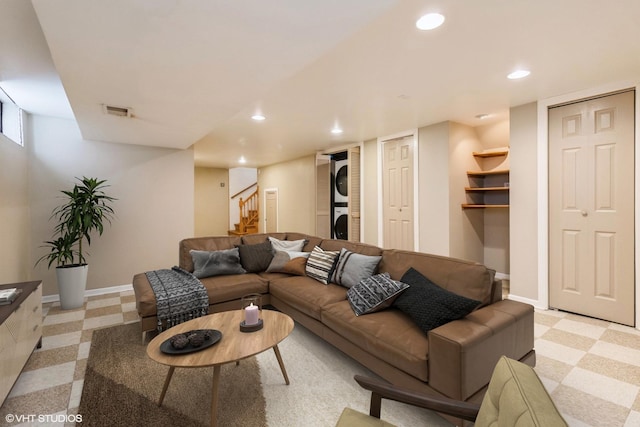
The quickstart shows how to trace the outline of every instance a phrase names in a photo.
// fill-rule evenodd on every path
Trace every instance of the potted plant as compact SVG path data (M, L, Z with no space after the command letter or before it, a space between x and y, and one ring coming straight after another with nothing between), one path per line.
M54 209L50 219L56 219L58 223L55 228L53 239L45 242L44 246L49 248L50 252L39 259L37 263L47 259L49 268L55 261L61 308L66 310L83 306L87 279L88 267L83 249L83 241L86 240L87 245L91 245L91 233L97 231L99 235L103 234L105 222L110 223L114 213L111 203L116 199L105 194L106 180L83 177L70 191L62 190L64 197L64 203Z

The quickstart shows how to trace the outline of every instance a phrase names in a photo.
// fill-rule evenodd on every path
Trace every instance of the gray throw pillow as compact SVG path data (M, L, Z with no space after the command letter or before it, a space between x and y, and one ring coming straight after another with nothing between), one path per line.
M415 269L411 268L402 276L401 281L408 284L409 288L394 300L393 306L407 314L420 328L424 333L428 333L428 331L451 321L464 317L479 306L481 302L458 295L441 288Z
M389 273L384 273L375 275L364 279L347 291L347 298L356 316L380 311L390 306L393 302L409 285L405 283L391 279Z
M274 256L272 249L272 246L269 240L264 241L266 242L250 245L242 245L238 246L241 264L246 271L250 273L265 271L269 266Z
M307 241L303 239L290 241L284 240L280 240L269 236L268 238L271 243L274 253L277 251L288 251L301 252Z
M192 257L194 268L193 274L198 278L203 278L220 275L243 274L247 272L240 263L239 248L215 251L205 251L191 250L190 253Z
M352 287L362 280L373 275L382 256L371 256L354 253L342 247L338 260L331 276L331 282L341 285L348 288Z

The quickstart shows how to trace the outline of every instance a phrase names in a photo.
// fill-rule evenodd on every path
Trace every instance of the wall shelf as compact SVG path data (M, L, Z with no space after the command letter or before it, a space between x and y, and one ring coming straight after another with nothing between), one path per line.
M493 204L462 204L462 208L469 209L480 209L489 208L509 208L508 204L503 205Z
M465 191L470 192L478 192L497 191L509 191L509 187L502 186L504 187L465 187Z
M502 169L504 170L500 170L478 171L467 171L467 175L470 176L476 176L481 177L485 176L498 175L508 175L510 171L506 170Z
M509 151L505 149L504 149L499 150L482 152L474 152L472 153L474 157L483 158L492 157L505 156L507 155Z
M460 206L464 209L509 208L509 185L508 187L510 169L490 169L484 170L467 171L470 185L464 189L467 194L469 203L465 203ZM508 156L509 150L507 149L492 150L472 153L474 157L481 159ZM480 162L481 166L485 166L484 162Z

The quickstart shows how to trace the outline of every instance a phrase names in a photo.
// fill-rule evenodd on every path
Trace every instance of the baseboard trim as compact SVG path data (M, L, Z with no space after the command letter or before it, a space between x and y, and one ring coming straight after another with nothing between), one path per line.
M126 284L117 286L86 290L84 294L84 298L88 297L107 294L111 293L131 291L133 290L132 284ZM58 293L53 295L47 295L42 297L42 303L58 302L60 299Z
M497 272L496 271L494 278L496 280L510 280L510 275L505 273Z
M549 308L550 307L543 305L539 300L535 300L523 297L517 295L509 294L506 298L510 300L511 300L524 303L529 304L533 306L538 309L544 310L548 310Z

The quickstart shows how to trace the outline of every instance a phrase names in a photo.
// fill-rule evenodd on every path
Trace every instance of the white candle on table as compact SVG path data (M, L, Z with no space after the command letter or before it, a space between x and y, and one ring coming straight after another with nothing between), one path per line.
M258 306L257 306L252 303L250 305L245 308L245 325L249 326L254 325L258 323L259 315L259 310Z

